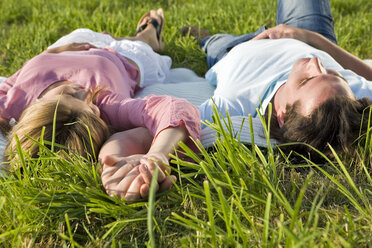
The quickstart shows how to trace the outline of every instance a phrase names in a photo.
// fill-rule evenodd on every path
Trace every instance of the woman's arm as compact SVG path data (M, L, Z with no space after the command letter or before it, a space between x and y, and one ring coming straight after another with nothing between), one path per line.
M349 69L353 71L357 74L364 77L368 80L372 80L372 68L357 57L338 46L323 36L315 32L310 31L305 29L296 28L282 24L277 26L266 30L251 40L265 39L268 38L272 39L287 38L293 38L304 42L318 49L322 50L326 52L336 60L340 65L346 69Z
M79 51L88 50L91 48L96 48L96 47L88 43L70 43L62 46L49 49L46 50L42 53L59 53L67 51Z

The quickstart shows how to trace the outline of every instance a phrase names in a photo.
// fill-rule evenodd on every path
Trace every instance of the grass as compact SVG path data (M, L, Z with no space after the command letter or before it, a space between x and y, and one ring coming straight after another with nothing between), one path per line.
M336 158L324 164L316 164L307 160L301 163L291 163L291 155L274 152L272 148L262 149L254 145L246 146L240 143L234 134L221 130L219 122L210 125L219 131L219 138L213 151L201 150L203 154L197 155L184 147L190 157L194 158L195 162L188 162L173 156L173 171L179 180L173 189L148 201L128 204L124 201L107 196L104 192L95 161L89 161L76 156L65 159L40 145L42 155L39 159L23 162L23 173L19 169L7 178L0 178L0 247L129 247L203 247L372 247L372 214L371 143L360 144L359 153L352 157L335 154ZM86 27L99 31L105 30L119 36L127 36L132 34L141 15L151 8L163 7L166 15L164 38L167 44L166 54L172 56L175 67L188 67L202 75L207 69L203 56L195 42L179 35L179 28L187 24L201 25L213 32L228 32L240 34L254 30L264 24L271 26L275 24L275 1L271 0L163 1L82 1L8 0L0 2L1 15L0 20L0 75L9 76L22 66L24 62L42 51L59 37L79 27ZM340 46L362 58L372 58L371 32L372 20L371 2L364 0L333 0L331 6L336 23L336 32ZM19 151L20 158L27 158L27 152Z

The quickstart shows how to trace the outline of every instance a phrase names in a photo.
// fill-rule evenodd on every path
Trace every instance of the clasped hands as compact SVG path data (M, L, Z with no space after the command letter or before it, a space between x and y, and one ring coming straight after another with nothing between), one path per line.
M134 201L148 196L151 182L156 167L159 167L157 191L159 192L172 188L173 182L171 181L176 181L176 177L174 176L169 177L170 169L168 159L164 154L160 153L137 154L125 157L122 157L114 155L110 155L104 156L101 160L103 165L102 180L103 185L108 195L126 199L128 201Z

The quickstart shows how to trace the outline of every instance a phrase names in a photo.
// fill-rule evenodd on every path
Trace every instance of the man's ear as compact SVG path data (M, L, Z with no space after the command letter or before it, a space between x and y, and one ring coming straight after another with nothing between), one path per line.
M284 118L285 112L280 110L277 112L277 119L279 127L282 128L284 125Z

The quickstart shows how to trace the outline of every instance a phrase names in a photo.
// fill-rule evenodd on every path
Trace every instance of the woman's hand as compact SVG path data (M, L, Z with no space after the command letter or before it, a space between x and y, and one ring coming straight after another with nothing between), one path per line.
M59 53L67 51L79 51L88 50L92 48L97 48L93 45L88 43L69 43L69 44L62 46L50 49L47 50L42 53Z
M270 39L291 38L295 39L308 43L307 39L308 35L311 31L305 30L306 29L297 28L285 25L286 24L281 24L275 27L271 28L270 28L264 31L251 40Z

